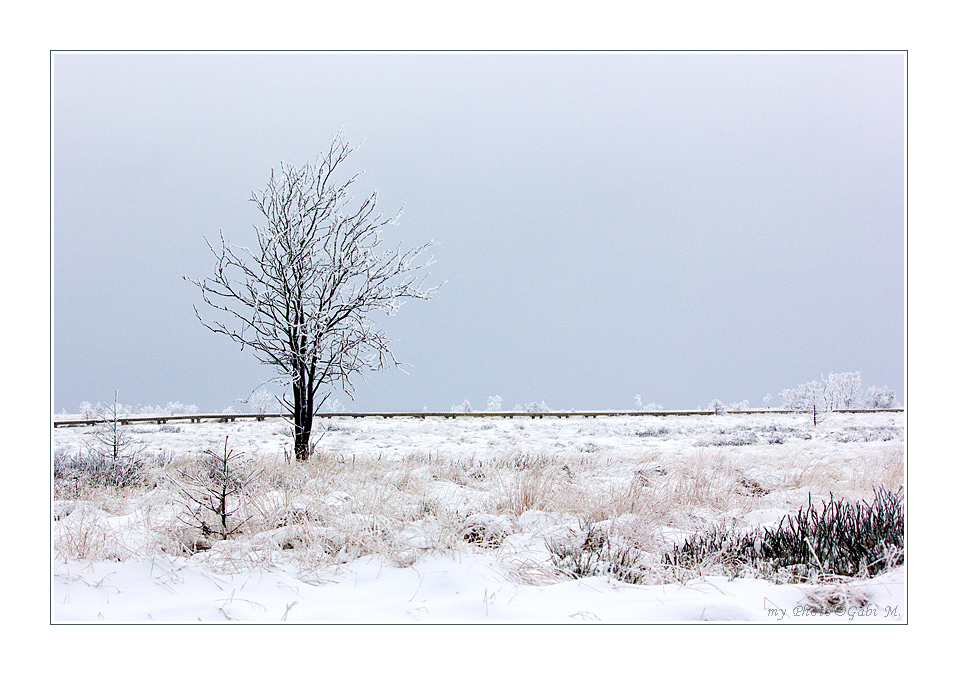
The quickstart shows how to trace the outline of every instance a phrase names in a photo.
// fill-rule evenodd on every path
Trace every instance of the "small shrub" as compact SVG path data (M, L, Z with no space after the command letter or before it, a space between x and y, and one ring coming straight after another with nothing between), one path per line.
M82 486L129 488L143 483L143 471L147 463L146 456L139 453L130 453L118 456L115 460L107 454L91 449L74 453L68 453L58 448L54 453L53 463L54 483L56 492L61 495L65 495L71 490L76 494Z
M903 440L903 432L901 428L885 427L878 427L874 428L862 427L851 427L843 431L830 434L830 438L839 443L860 442L885 442Z
M668 435L671 431L667 426L661 426L660 427L632 429L630 435L641 438L660 437Z
M876 409L887 409L896 407L895 391L890 390L887 386L879 387L873 386L868 389L865 394L863 403L865 408Z
M725 446L745 446L758 444L760 440L759 436L755 433L749 430L737 429L731 429L727 430L723 429L713 438L703 442L701 445L722 447Z

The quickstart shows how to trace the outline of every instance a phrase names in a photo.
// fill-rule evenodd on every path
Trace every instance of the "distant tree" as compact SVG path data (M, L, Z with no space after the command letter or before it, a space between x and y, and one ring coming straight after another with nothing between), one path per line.
M636 410L643 411L658 411L664 408L660 405L655 403L643 404L642 400L641 395L637 394L634 398Z
M281 402L293 418L295 459L308 460L314 411L329 397L332 387L339 386L352 396L352 377L368 370L377 370L396 363L386 335L376 327L371 317L377 311L394 314L406 298L429 299L436 289L424 287L417 272L430 263L419 258L433 241L406 251L383 248L381 229L399 220L376 213L377 194L373 192L355 210L347 211L355 175L337 184L340 166L354 152L340 134L335 137L327 154L301 168L284 165L272 174L266 189L250 198L267 221L255 228L257 243L255 250L234 246L220 234L221 244L218 250L207 242L217 259L211 278L190 281L201 289L204 302L227 318L229 324L207 320L193 307L204 326L252 350L260 362L275 368L278 382L288 391Z
M470 402L468 400L464 400L462 404L456 405L451 406L451 412L456 413L469 413L474 412Z
M346 412L345 406L339 399L335 399L332 401L326 401L325 406L326 410L331 413L338 414Z
M861 395L862 386L860 372L846 372L842 373L830 373L827 378L823 378L823 393L828 407L832 410L847 410L855 407Z
M810 413L815 424L828 408L822 383L818 381L811 381L795 388L782 390L779 394L783 401L783 409L801 411Z
M844 373L830 373L827 378L823 376L821 381L812 381L792 389L786 389L780 392L784 409L805 411L811 415L814 425L832 411L853 408L859 399L861 391L861 378L859 372L846 372Z
M716 398L711 401L708 405L706 409L714 412L717 414L724 414L728 411L726 405L722 403L722 401Z
M865 392L863 404L865 408L876 409L886 409L895 407L896 401L895 396L895 392L886 386L878 387L872 386Z
M534 402L530 403L525 407L525 411L531 413L545 413L550 412L550 408L546 405L545 400L541 402Z
M247 402L252 412L258 414L263 414L272 413L276 411L278 407L277 398L268 389L261 387L255 390L250 396Z
M493 396L490 396L487 401L487 411L500 411L502 404L502 397L497 395Z

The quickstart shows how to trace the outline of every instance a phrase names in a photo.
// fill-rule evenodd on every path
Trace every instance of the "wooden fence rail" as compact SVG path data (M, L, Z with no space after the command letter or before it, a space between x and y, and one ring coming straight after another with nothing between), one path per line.
M569 418L573 417L594 418L602 417L679 416L716 415L716 411L690 410L669 411L660 410L656 411L560 411L538 412L502 411L461 412L362 412L316 413L314 418L364 418L368 417L391 418L413 417L423 419L431 417L452 418L470 417L475 418ZM226 422L247 419L261 421L271 418L292 418L288 413L215 413L160 416L128 416L117 419L121 424L144 423L165 424L171 422L182 422L197 423L207 420ZM102 419L53 420L53 427L90 426L107 421ZM805 414L801 411L774 409L753 409L749 410L726 411L729 414ZM903 408L887 409L860 409L833 411L846 413L904 412Z

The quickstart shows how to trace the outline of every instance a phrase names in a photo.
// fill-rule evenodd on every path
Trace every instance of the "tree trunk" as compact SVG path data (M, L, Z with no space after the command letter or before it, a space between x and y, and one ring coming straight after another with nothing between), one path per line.
M312 408L312 398L308 392L308 388L294 382L293 388L294 408L294 453L296 461L305 461L309 459L310 453L309 441L311 433L313 413Z

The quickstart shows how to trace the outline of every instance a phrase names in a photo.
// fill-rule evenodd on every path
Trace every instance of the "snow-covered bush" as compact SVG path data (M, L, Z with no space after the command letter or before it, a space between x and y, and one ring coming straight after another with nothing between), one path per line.
M544 401L540 402L534 402L530 403L525 406L525 411L529 413L546 413L551 411Z
M477 544L481 546L495 547L500 545L505 538L513 534L514 528L504 517L482 513L468 516L463 523L463 539L468 542Z
M493 396L490 396L487 401L487 410L496 412L501 410L502 404L502 397L497 395Z
M866 392L864 396L864 407L871 409L885 409L894 408L896 404L895 396L895 392L886 386L878 387L872 386Z
M739 402L729 404L728 409L732 411L747 411L750 407L749 401L747 399Z

